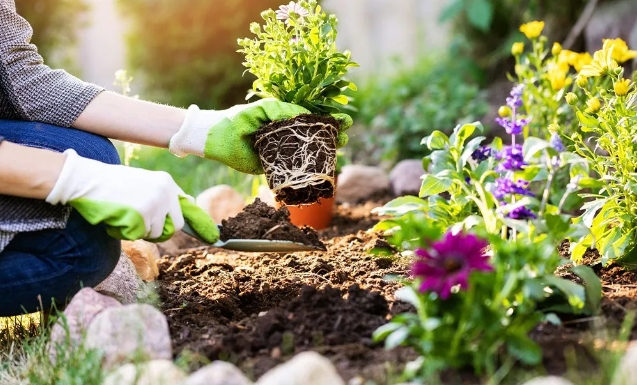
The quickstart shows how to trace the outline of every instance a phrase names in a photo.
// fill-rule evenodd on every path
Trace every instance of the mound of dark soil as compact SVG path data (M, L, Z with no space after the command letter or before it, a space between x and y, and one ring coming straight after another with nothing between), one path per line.
M236 216L232 218L222 221L221 228L220 239L226 241L229 239L250 239L283 240L295 242L318 247L323 250L327 250L325 246L320 240L317 232L310 227L305 226L301 228L297 227L290 222L290 215L289 211L285 206L277 210L256 198L255 202L245 207L243 211Z

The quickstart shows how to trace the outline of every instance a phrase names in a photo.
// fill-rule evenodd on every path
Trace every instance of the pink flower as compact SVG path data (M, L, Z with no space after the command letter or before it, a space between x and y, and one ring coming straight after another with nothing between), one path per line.
M467 289L469 274L473 271L493 271L493 267L488 264L488 258L482 250L489 244L472 234L465 235L461 233L454 235L449 231L443 239L432 244L431 248L427 250L420 248L414 251L418 258L412 269L412 274L422 280L419 290L423 292L432 291L437 293L444 300L450 296L452 287L459 285L463 289Z
M302 18L309 15L309 11L301 6L301 5L292 1L287 5L281 5L276 12L277 19L281 20L285 20L287 24L290 14L292 12L298 15Z

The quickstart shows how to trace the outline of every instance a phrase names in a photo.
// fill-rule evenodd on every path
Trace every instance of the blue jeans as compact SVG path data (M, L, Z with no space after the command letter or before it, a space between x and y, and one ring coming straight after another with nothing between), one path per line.
M120 241L108 236L104 225L91 225L73 210L65 229L54 229L19 233L0 254L0 316L11 316L43 310L50 310L53 304L58 308L62 306L83 287L93 287L106 278L113 270L119 259L121 248ZM108 139L83 131L40 123L4 120L0 120L0 133L7 141L32 147L46 148L60 153L72 147L81 156L112 164L120 164L120 158L115 147Z

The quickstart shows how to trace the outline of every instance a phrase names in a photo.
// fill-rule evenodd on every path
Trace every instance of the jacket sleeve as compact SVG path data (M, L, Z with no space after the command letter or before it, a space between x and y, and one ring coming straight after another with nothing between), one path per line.
M63 70L54 70L45 65L35 45L30 43L33 31L29 23L16 13L15 0L0 0L0 118L37 121L69 128L93 98L103 91L102 87L82 81Z

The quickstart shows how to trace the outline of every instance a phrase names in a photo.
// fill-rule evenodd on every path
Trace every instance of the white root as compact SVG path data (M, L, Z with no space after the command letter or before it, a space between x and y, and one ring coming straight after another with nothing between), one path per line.
M329 182L334 187L335 164L333 160L336 156L336 141L338 130L333 125L319 122L306 123L296 122L275 129L264 134L258 138L255 144L264 150L261 154L263 167L270 187L275 194L286 188L299 189L311 186L317 186ZM292 155L284 155L284 149L293 148ZM293 165L290 170L282 165Z

